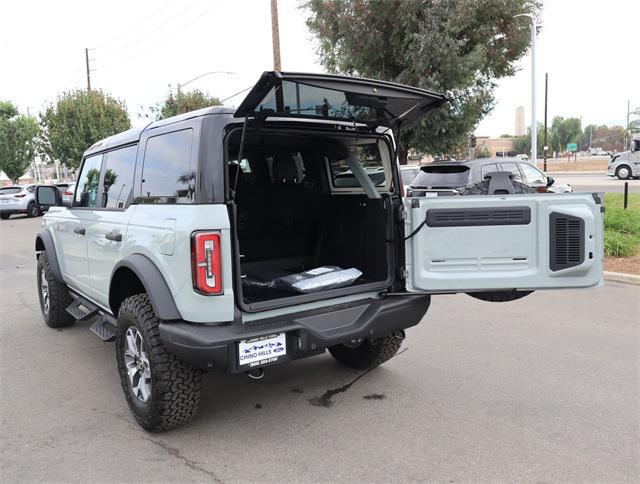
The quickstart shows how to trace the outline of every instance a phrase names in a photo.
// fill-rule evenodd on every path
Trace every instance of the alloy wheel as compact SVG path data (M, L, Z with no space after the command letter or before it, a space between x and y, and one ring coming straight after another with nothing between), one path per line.
M124 360L132 392L137 399L144 403L147 402L151 394L151 376L149 359L145 344L141 334L136 327L132 326L127 329L123 344L124 346Z
M49 287L48 282L46 277L46 273L44 268L42 267L40 277L40 289L41 293L43 310L46 316L49 314L50 301L49 296Z

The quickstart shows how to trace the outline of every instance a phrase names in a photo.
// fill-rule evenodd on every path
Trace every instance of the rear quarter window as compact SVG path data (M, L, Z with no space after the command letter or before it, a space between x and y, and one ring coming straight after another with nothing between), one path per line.
M191 158L193 131L191 128L150 137L146 142L141 184L141 196L137 201L144 203L193 203L195 195L196 171L195 166L191 166Z

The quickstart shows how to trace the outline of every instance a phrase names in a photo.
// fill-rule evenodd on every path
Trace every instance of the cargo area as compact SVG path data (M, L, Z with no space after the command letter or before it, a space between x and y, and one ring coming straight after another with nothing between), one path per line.
M336 266L343 269L355 268L363 274L345 287L314 291L316 299L386 287L389 278L392 247L387 241L391 238L391 199L387 196L372 196L372 186L378 192L388 192L391 185L390 155L386 143L379 138L328 137L311 134L247 131L243 152L238 162L241 132L237 130L228 137L227 148L229 197L235 204L234 226L237 238L237 262L242 284L236 284L245 305L257 310L278 305L294 304L306 294L274 286L273 281L278 278L327 266ZM348 151L357 158L370 180L369 193L365 193L346 161Z

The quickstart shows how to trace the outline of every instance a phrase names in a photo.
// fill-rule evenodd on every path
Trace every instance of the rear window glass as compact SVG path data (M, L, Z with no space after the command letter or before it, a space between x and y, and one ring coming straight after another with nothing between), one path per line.
M351 99L354 104L350 103L348 98L350 94L345 92L287 81L282 81L282 100L284 107L284 111L293 114L317 117L366 120L375 120L378 116L375 108L353 105L357 102ZM278 111L276 102L278 90L274 89L265 98L256 111L267 109Z
M11 195L20 193L23 189L19 187L11 187L9 188L4 188L0 189L0 195Z
M376 187L384 187L386 182L386 178L384 166L378 144L361 145L351 146L347 149L359 160L365 171ZM360 184L351 170L346 159L330 160L330 170L333 186L336 188L361 188Z
M500 171L498 168L497 164L486 164L488 165L483 165L481 168L481 176L483 180L487 175L489 173Z
M439 166L436 165L423 167L411 184L413 187L432 188L458 188L466 185L469 174L469 167L465 166L451 165L443 165Z
M195 167L191 167L192 129L187 129L154 136L148 139L145 151L141 187L141 203L190 203L194 200L196 178Z

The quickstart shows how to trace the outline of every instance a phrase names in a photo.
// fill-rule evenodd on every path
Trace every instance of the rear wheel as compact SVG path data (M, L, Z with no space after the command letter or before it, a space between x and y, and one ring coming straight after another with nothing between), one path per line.
M40 211L37 205L33 202L30 202L27 208L27 213L28 217L35 217L39 215L40 215Z
M490 291L488 292L482 292L466 293L470 296L477 299L490 302L507 302L517 300L526 297L534 291Z
M2 213L4 214L0 214L0 219L5 220L9 218L10 216L10 214L6 213Z
M626 180L631 178L631 171L628 167L623 165L623 166L618 167L616 171L616 176L621 180Z
M190 366L167 351L160 339L158 323L147 294L139 294L125 299L118 313L118 324L116 334L116 352L118 369L123 390L130 409L139 424L148 431L162 431L171 429L187 423L196 413L200 398L201 371Z
M333 357L343 365L356 369L369 369L378 366L392 358L398 351L404 338L404 331L398 331L377 339L365 341L358 346L352 347L344 345L338 345L329 347L329 351Z
M69 293L67 286L62 282L57 280L50 267L50 263L46 252L41 252L38 258L37 269L37 281L39 300L42 314L45 322L49 327L56 328L65 327L74 324L75 320L65 309L74 301Z

